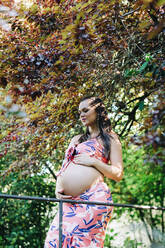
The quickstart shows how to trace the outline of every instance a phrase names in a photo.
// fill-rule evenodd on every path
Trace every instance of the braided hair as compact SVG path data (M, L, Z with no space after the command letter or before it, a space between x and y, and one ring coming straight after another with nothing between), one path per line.
M90 103L90 106L95 106L95 110L97 114L97 123L100 133L99 135L103 143L105 156L108 160L110 157L110 134L109 134L112 128L110 118L109 120L108 115L104 105L101 99L96 97L91 96L87 96L83 98L82 98L80 102L80 103L85 100L92 99L94 100ZM81 143L89 139L90 137L89 128L87 127L85 134L84 134L79 138L78 142Z

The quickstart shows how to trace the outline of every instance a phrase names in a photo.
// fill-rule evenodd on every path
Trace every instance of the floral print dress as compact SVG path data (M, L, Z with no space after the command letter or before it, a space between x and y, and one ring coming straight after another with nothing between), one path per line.
M69 203L63 203L63 222L62 226L63 230L62 247L65 248L74 248L78 247L83 248L103 248L104 245L105 233L107 225L112 216L113 206L91 205L87 204ZM74 156L82 152L86 152L90 154L90 156L94 156L98 159L102 160L105 163L109 163L108 162L104 155L104 149L102 145L95 139L91 139L72 147L66 151L66 155L62 167L57 176L63 173L64 170L69 166L70 162L74 160ZM99 178L91 187L77 197L72 198L73 200L96 201L107 203L113 203L111 194L109 189L107 185ZM59 248L59 214L58 211L50 227L46 237L45 244L44 248Z

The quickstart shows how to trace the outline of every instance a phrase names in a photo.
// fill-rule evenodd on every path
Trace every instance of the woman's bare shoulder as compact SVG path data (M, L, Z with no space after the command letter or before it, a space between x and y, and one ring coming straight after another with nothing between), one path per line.
M112 129L110 133L109 133L112 138L112 140L120 143L120 140L118 135L117 135Z
M77 143L78 143L79 138L83 135L81 134L77 135L75 135L71 140L70 144L74 144L73 145Z

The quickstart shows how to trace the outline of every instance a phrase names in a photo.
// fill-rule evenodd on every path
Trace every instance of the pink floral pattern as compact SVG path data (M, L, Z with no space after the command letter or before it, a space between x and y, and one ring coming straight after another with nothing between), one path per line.
M105 158L104 153L104 147L96 140L98 139L92 139L87 141L86 141L71 147L68 149L66 151L62 166L60 170L56 175L57 177L63 173L65 169L69 166L70 162L73 162L74 164L74 156L81 153L87 153L91 156L95 156L96 158L101 160L105 163L109 163L108 162L107 158Z
M63 210L63 248L74 248L78 247L85 248L103 248L104 245L105 233L107 225L112 216L113 208L112 206L90 205L80 204L76 204L64 203ZM79 196L74 198L75 200L79 200L98 201L103 202L112 203L112 199L111 194L107 186L104 182L98 182ZM44 248L59 248L59 230L58 226L59 214L58 212L51 225L47 235Z
M103 248L104 245L105 233L107 225L112 216L113 206L108 206L83 204L79 204L63 203L63 244L62 248ZM66 169L70 162L70 161L74 161L74 155L82 152L86 152L95 157L102 160L106 163L108 162L104 155L103 147L95 138L77 145L76 147L71 147L66 153L65 159L61 169L59 175ZM112 197L109 189L107 185L102 181L99 180L83 193L72 199L77 200L97 201L107 203L112 203ZM44 248L59 248L59 213L58 211L50 227L46 237L45 244Z

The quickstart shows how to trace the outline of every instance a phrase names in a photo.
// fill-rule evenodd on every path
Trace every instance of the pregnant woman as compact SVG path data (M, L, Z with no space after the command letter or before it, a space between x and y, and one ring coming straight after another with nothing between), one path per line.
M79 105L80 120L85 127L86 125L86 133L78 135L72 138L71 142L66 152L65 157L61 169L57 175L56 192L57 199L66 199L94 201L98 201L108 203L112 203L112 199L110 191L108 187L104 182L104 177L107 177L118 182L122 179L123 173L123 168L121 144L116 134L111 129L110 121L108 118L107 113L101 99L99 98L89 96L82 99ZM112 216L113 207L111 206L92 205L64 203L63 206L63 248L74 248L78 247L83 248L104 248L105 231L108 223ZM45 243L45 248L59 248L59 222L58 224L59 217L57 212L48 232Z

